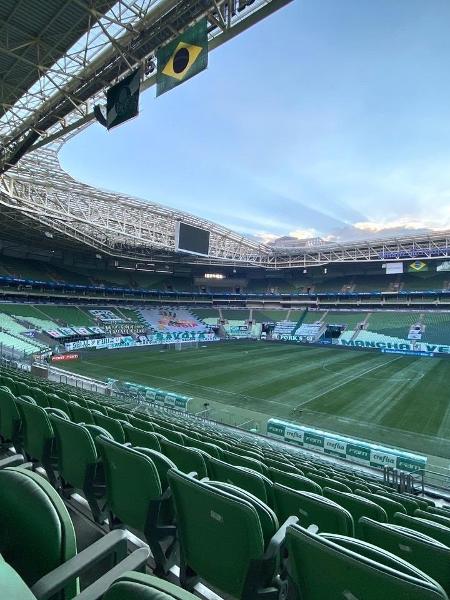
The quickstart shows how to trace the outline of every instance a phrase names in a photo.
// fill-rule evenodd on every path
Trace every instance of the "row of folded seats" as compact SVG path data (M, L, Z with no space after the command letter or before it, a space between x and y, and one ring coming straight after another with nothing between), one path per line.
M43 571L28 573L26 557L19 559L8 521L2 518L13 510L14 502L6 476L37 477L58 497L69 498L75 491L86 499L94 521L101 525L106 520L114 535L126 528L146 541L152 553L152 567L155 574L164 579L177 563L181 587L192 591L199 580L221 595L252 600L263 597L274 600L281 594L304 600L351 598L369 600L381 598L442 599L450 592L450 509L436 507L430 500L394 491L373 476L315 461L304 456L205 427L197 429L162 415L148 415L109 399L95 401L82 395L55 394L56 388L21 387L12 377L2 376L0 391L0 432L4 444L14 446L15 453L0 473L0 554L42 598L37 582ZM32 471L10 466L12 461L28 460L33 469L44 468L50 484ZM79 590L65 586L63 599L77 596ZM10 499L9 509L4 503L5 495ZM33 520L41 517L32 511Z

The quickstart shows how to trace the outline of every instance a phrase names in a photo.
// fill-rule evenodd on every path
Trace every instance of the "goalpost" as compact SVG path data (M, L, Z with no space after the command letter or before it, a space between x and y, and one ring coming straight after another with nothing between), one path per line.
M199 345L198 341L194 341L190 342L177 342L171 345L173 346L175 351L179 351L191 349L198 349Z

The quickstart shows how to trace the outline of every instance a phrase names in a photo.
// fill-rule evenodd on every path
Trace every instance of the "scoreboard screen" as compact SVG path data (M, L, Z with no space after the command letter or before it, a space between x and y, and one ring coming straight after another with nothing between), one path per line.
M175 239L176 251L184 252L199 255L208 256L209 252L210 231L180 222L176 225L176 234Z

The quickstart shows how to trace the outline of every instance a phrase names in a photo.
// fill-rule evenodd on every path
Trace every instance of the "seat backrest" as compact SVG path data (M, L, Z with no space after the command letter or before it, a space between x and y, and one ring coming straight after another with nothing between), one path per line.
M13 600L36 600L35 596L32 593L29 588L15 570L3 560L0 555L0 594L2 598Z
M314 524L318 526L320 532L339 533L345 535L354 535L354 524L351 514L344 508L332 500L316 494L308 492L296 491L279 484L274 484L274 493L275 511L281 523L284 522L288 517L293 515L299 517L299 522L302 526L307 527Z
M153 424L152 424L150 420L147 420L143 418L140 418L132 414L130 414L128 418L130 424L139 429L144 431L153 432L154 430Z
M103 600L196 600L197 596L178 586L160 578L140 573L132 572L128 572L117 578L103 597ZM29 600L25 597L24 600Z
M30 386L28 391L28 395L29 395L33 398L36 403L37 404L43 408L50 406L50 402L47 399L47 395L44 391L37 387Z
M305 475L322 487L321 488L327 487L335 490L340 491L351 493L352 492L351 488L347 485L329 477L325 476L318 475L309 471Z
M87 470L95 465L99 458L96 449L94 442L90 433L84 426L61 418L55 415L50 415L50 420L52 424L55 435L57 447L58 466L63 479L74 487L82 490L86 480Z
M413 515L415 510L419 509L418 503L407 496L402 494L391 491L384 490L380 490L378 493L386 496L398 502L403 505L409 515Z
M101 413L95 410L91 412L93 413L95 424L103 428L110 433L114 440L122 444L125 442L125 435L121 423L117 420Z
M7 441L16 441L21 424L21 416L15 401L15 397L9 389L4 386L0 387L0 433Z
M74 402L70 401L68 404L69 411L71 418L74 422L80 423L91 424L95 424L94 418L90 410L83 406L79 405Z
M146 448L139 447L135 447L135 451L136 450L148 457L152 460L155 466L159 476L161 486L163 494L169 485L167 477L167 474L170 469L175 469L177 468L174 462L168 457L160 452Z
M450 528L450 514L448 517L426 511L418 509L414 512L414 516L432 521L443 525Z
M188 569L197 574L209 584L218 589L237 598L241 597L251 559L256 559L262 556L265 550L263 535L257 511L250 502L197 480L175 470L170 470L168 476L175 506L182 564Z
M386 513L388 518L388 522L393 522L394 514L398 512L406 514L406 510L403 505L396 501L380 494L376 494L362 490L357 488L354 493L358 495L373 501L384 509Z
M244 490L238 487L228 483L213 481L208 482L208 484L215 489L220 489L233 495L249 502L257 511L262 530L265 547L268 545L272 537L279 527L279 523L275 512L265 503L255 496Z
M236 486L252 494L267 504L272 505L273 499L272 487L272 482L260 473L244 467L231 465L219 459L210 457L207 466L210 477L213 480L228 483Z
M74 528L68 512L62 500L52 486L41 476L25 469L17 468L10 468L0 471L0 554L19 574L28 586L32 586L36 581L76 554L76 542Z
M126 441L132 444L132 446L139 447L146 447L155 450L159 452L161 451L160 443L160 439L159 435L152 432L140 429L130 424L123 424L122 426L125 436Z
M237 466L241 466L249 468L262 474L267 474L268 471L266 466L260 461L256 459L237 454L233 452L223 450L222 453L222 460L230 464Z
M344 508L349 511L353 518L355 526L355 535L360 538L359 519L362 517L368 517L384 523L387 522L387 515L384 509L380 506L372 501L352 493L342 492L325 487L323 490L324 497L331 499Z
M20 398L16 398L16 403L20 414L22 418L22 425L23 445L27 453L33 458L42 462L47 461L50 455L52 442L54 438L54 434L50 420L46 410L35 404L32 404L26 400Z
M450 528L430 520L420 518L400 513L396 513L394 516L394 524L409 528L429 536L449 547L450 547Z
M380 600L380 598L418 600L445 600L447 596L442 588L428 576L399 558L373 546L369 548L362 542L350 538L339 540L340 536L322 536L316 535L296 525L287 527L286 544L288 555L288 568L297 596L304 600L343 599Z
M269 468L269 476L274 483L278 483L280 484L298 491L306 491L321 495L322 495L322 489L318 484L307 477L297 474L290 474L273 468Z
M184 441L187 446L196 448L202 450L212 457L219 458L222 456L222 448L213 443L203 441L195 439L189 437Z
M198 449L180 445L169 440L162 439L160 442L162 453L174 462L178 469L186 473L196 472L199 478L203 478L207 476L207 469L205 460L202 452Z
M390 524L381 523L365 517L360 520L360 529L362 533L362 539L389 552L398 556L426 573L438 582L449 595L450 591L450 548L430 537L408 528Z
M62 398L55 394L48 394L46 399L50 402L48 406L59 409L67 413L68 413L68 404L66 400Z
M141 531L145 530L150 501L160 498L162 494L162 490L158 472L152 460L147 456L133 448L125 446L101 435L97 440L101 449L107 486L107 495L108 503L113 514L124 523Z

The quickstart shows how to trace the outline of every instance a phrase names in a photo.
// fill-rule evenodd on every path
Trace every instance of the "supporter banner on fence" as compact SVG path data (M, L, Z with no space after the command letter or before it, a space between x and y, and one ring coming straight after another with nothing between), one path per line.
M88 339L71 342L64 344L66 350L95 349L103 349L125 347L130 347L136 345L135 340L130 336L119 336L115 337L110 337L98 339Z
M396 342L386 342L371 340L353 340L339 339L338 344L342 346L360 348L386 350L393 350L405 352L416 352L440 354L450 354L450 346L421 342L413 342L411 343L407 340Z
M65 346L66 350L74 350L94 348L103 349L110 349L124 347L144 346L194 342L210 342L219 340L214 333L203 333L188 331L190 332L168 333L156 333L152 335L144 336L140 336L136 339L131 336L123 336L109 337L98 339L89 339L66 343Z
M275 419L269 419L267 423L267 433L270 437L298 445L306 449L351 460L362 465L378 468L391 467L410 472L425 468L427 461L427 457L354 439Z
M121 317L120 317L110 310L104 309L89 309L89 313L90 313L97 319L104 323L122 323L127 321Z

